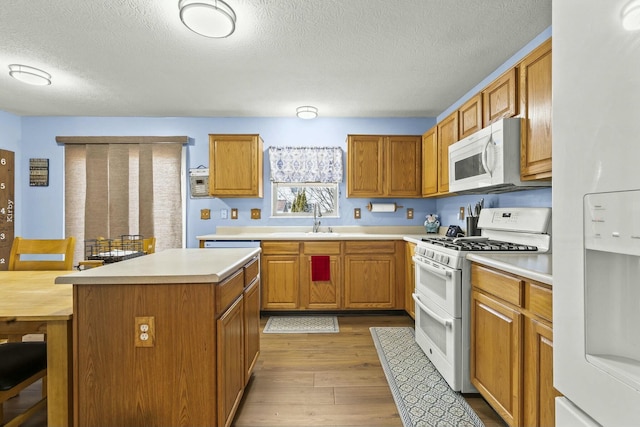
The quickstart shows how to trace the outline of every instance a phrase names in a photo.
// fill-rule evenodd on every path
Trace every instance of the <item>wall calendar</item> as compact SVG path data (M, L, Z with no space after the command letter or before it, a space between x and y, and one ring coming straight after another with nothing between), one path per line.
M14 238L14 214L15 210L14 187L14 152L0 149L0 271L7 271L10 253Z

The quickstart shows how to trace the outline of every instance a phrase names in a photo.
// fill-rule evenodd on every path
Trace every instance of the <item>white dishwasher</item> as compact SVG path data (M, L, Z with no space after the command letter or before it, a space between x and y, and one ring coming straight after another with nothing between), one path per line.
M204 244L204 248L249 248L260 247L260 240L206 240Z

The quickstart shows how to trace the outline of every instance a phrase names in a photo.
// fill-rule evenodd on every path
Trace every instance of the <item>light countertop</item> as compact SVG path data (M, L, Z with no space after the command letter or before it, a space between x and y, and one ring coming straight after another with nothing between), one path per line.
M339 226L331 227L332 231L328 232L328 227L322 225L319 232L313 234L311 226L269 227L217 227L216 233L205 235L196 236L197 240L206 241L254 240L258 241L269 240L403 240L407 236L411 236L419 240L427 235L423 226Z
M466 258L471 261L531 279L549 285L553 285L552 274L552 254L498 254L472 253L467 254Z
M328 232L328 227L322 226L319 233L311 233L311 227L273 227L266 226L262 227L217 227L216 233L197 236L198 241L232 241L293 240L403 240L418 244L423 237L432 236L426 234L423 226L340 226L332 227L332 232ZM529 254L483 254L469 253L466 259L547 284L552 285L552 254L533 255ZM440 234L444 235L447 227L441 227Z
M223 280L260 253L261 248L239 248L209 249L190 248L186 249L169 249L151 254L82 271L58 277L56 283L80 285L111 284L166 284L189 283L216 283Z

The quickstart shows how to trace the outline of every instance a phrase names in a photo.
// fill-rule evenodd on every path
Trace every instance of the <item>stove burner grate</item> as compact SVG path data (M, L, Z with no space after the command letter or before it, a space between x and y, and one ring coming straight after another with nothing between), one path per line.
M526 252L531 252L538 251L538 247L533 245L520 244L509 242L492 240L476 241L471 240L467 241L454 241L454 239L448 238L423 238L422 240L433 245L459 251L503 251Z

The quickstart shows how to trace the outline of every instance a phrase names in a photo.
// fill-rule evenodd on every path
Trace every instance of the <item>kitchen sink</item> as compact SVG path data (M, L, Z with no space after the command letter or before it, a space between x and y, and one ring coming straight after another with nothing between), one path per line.
M336 237L340 235L340 233L330 232L315 232L309 231L307 232L277 232L271 233L272 236L277 237L306 237L304 238L313 237L323 237L336 236Z

